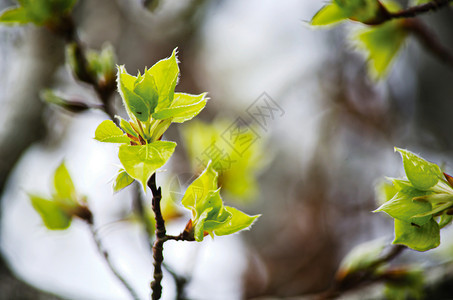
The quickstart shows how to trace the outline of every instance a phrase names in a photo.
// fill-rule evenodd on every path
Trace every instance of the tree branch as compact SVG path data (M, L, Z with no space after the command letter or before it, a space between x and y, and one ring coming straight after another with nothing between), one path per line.
M153 277L154 279L151 284L152 294L152 299L156 300L161 298L162 290L161 282L163 277L162 269L163 255L163 245L166 240L166 233L165 222L162 215L161 211L160 202L162 198L161 187L157 188L156 183L156 174L154 173L148 182L148 186L151 190L153 195L152 202L152 208L155 215L156 224L155 235L155 241L153 247L154 269L154 273Z
M112 272L115 276L122 284L127 290L132 298L136 300L139 300L138 294L136 292L132 287L126 280L119 272L113 264L107 251L103 248L102 243L94 227L94 226L93 222L86 222L88 223L92 238L95 243L97 249L106 262L108 267Z
M453 0L435 0L430 2L416 6L410 7L410 8L393 13L389 12L389 15L390 19L405 18L412 18L417 16L431 11L435 11L443 7L448 5L451 2L453 2Z

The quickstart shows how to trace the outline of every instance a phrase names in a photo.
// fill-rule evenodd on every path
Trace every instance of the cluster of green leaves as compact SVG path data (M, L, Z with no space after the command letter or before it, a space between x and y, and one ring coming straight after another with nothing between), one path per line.
M369 60L368 66L369 72L373 78L377 79L385 77L388 73L391 63L396 56L403 45L408 33L404 20L391 20L377 26L368 26L357 31L352 37L353 41L357 46L357 48L363 51ZM334 0L322 8L317 13L312 19L311 25L316 26L323 26L337 24L342 21L349 20L357 21L366 25L372 24L383 18L390 12L395 12L400 10L400 6L396 3L392 1L364 0Z
M30 199L33 207L40 215L46 227L53 230L62 230L67 228L70 226L72 218L76 216L90 222L92 217L90 212L86 206L85 198L77 194L75 187L68 171L63 161L59 166L54 173L53 184L53 193L51 198L46 198L33 194L29 194Z
M12 25L21 24L32 23L39 26L51 25L58 22L59 18L67 14L71 11L77 0L18 0L19 6L7 9L2 12L0 16L0 22L3 23Z
M203 173L189 185L181 201L185 208L189 209L192 213L192 217L187 228L198 242L202 241L205 235L209 235L213 236L214 234L219 236L232 234L250 227L253 223L260 215L250 216L233 207L224 206L220 193L220 188L217 187L218 173L214 170L212 162L209 162Z
M341 263L336 277L337 281L347 285L349 279L354 280L360 277L364 274L368 274L369 278L375 278L384 283L385 287L384 292L387 299L421 299L423 295L423 290L424 274L419 268L411 266L392 267L386 262L380 261L386 247L386 243L385 239L378 239L355 246L345 257Z
M212 166L219 174L219 185L222 186L222 190L228 193L234 199L246 201L250 200L256 197L259 189L256 177L258 173L262 170L266 163L264 156L264 148L262 139L257 139L253 131L240 129L242 128L232 128L233 120L221 119L216 119L213 123L209 124L199 121L193 121L182 129L182 136L186 146L193 169L198 175L202 171L210 160L212 160ZM235 135L234 139L225 138L225 132L229 127Z
M174 151L176 143L160 140L163 134L172 123L181 123L192 119L204 108L207 102L206 94L194 95L183 93L176 93L175 89L179 75L179 69L175 49L169 58L161 60L143 73L136 76L128 74L124 66L119 66L117 78L118 88L130 120L128 121L118 117L119 127L109 119L101 123L96 130L94 139L103 142L122 144L119 149L119 158L124 168L119 173L115 181L114 188L116 192L132 183L134 179L140 181L146 191L147 182L154 172L165 164Z
M66 48L66 60L72 71L76 76L78 78L83 80L88 79L87 76L95 80L99 86L105 85L111 82L114 84L116 69L116 58L113 46L108 43L104 44L100 51L90 49L86 51L86 62L81 61L82 58L79 47L76 43L70 43ZM87 75L83 73L87 71ZM86 66L82 65L86 63Z
M453 196L452 179L449 175L443 173L438 165L427 161L420 157L404 149L394 148L401 154L407 179L399 179L393 178L389 179L392 183L386 183L381 186L381 198L385 201L375 212L383 211L394 218L395 226L395 235L394 244L402 244L418 251L425 251L437 247L440 243L440 229L451 223L452 219Z

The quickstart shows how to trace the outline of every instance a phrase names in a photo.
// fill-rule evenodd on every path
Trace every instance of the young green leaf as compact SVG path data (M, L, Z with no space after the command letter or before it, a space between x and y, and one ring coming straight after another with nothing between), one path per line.
M1 15L0 16L0 22L8 25L25 24L31 22L30 18L28 17L27 12L23 7L15 7L13 8L9 8L3 11Z
M171 57L161 60L155 64L146 72L153 77L156 85L159 97L157 106L156 111L169 107L173 100L174 96L174 91L178 80L179 72L178 62L176 57L177 49L174 49L172 53Z
M319 10L314 16L311 21L311 25L316 26L321 26L330 25L339 22L348 18L348 16L341 7L340 8L336 2L333 2L326 5Z
M40 215L45 225L48 229L55 230L61 230L65 229L69 227L71 223L71 216L64 212L60 206L56 202L33 195L29 195L32 205L34 208Z
M395 147L395 151L397 151L401 154L405 171L407 177L414 187L420 190L427 190L436 185L440 178L443 178L443 174L439 166L433 163L427 161L411 152L404 149L396 148Z
M75 187L68 171L63 161L56 170L54 176L54 187L56 192L56 196L58 200L75 205L77 205L76 192Z
M343 259L340 265L339 269L337 273L337 279L342 280L348 275L359 271L367 269L378 261L386 245L385 240L383 239L377 239L363 243L358 245L353 248L349 252Z
M120 117L117 116L117 120L118 118L120 122L120 127L128 134L136 138L139 138L139 134L135 131L130 123Z
M430 203L426 202L417 201L413 201L413 198L416 197L426 195L426 193L414 189L412 193L408 193L401 191L396 194L392 199L386 202L373 212L384 211L392 217L396 219L402 220L407 222L411 222L421 226L426 223L433 217L429 216L414 217L417 215L425 213L431 211L432 208Z
M137 78L127 73L127 72L124 66L119 66L118 69L117 81L118 85L118 89L125 104L128 114L132 120L135 116L139 121L145 122L149 120L150 114L150 105L140 96L133 92L135 87L135 83L137 80Z
M220 196L220 188L215 191L211 192L205 197L201 199L197 199L196 208L196 213L197 217L194 218L193 225L194 223L195 239L198 241L202 241L204 236L205 231L206 232L212 235L212 231L220 227L231 218L231 213L225 210L223 204L222 200Z
M250 216L246 214L235 208L231 207L225 206L225 210L231 214L231 218L219 228L214 230L214 233L219 236L227 235L235 233L239 231L249 229L253 224L261 215Z
M212 162L209 162L206 168L200 176L194 181L190 185L187 189L181 201L184 207L185 207L193 212L195 217L197 217L197 202L202 200L206 198L211 191L217 190L218 173L214 170L212 166Z
M206 93L198 95L194 95L181 93L175 93L173 102L171 103L170 107L161 110L157 112L152 115L154 119L163 119L172 118L172 122L181 123L190 120L201 112L205 106L207 102Z
M116 143L129 144L130 140L127 136L121 129L117 127L113 121L109 120L106 120L101 123L98 126L95 132L95 139L101 142Z
M151 115L153 113L158 103L159 94L158 93L157 88L154 77L147 71L142 77L137 79L133 92L138 95L146 102L149 109Z
M141 182L145 191L146 191L147 182L157 169L164 165L173 153L176 145L176 143L167 141L157 141L149 144L133 146L127 145L121 145L119 149L119 158L126 172L133 178Z
M360 49L364 50L369 60L369 65L368 63L370 74L377 79L387 76L388 71L391 63L398 53L408 33L399 19L395 21L391 21L375 27L361 30L354 37L357 42Z
M388 201L392 199L399 190L393 183L387 181L387 180L383 180L377 184L375 190L375 192L377 203L381 205Z
M126 171L123 169L121 169L117 175L114 182L113 187L114 192L117 192L123 189L133 183L134 179L128 175Z
M439 227L442 228L448 225L452 222L453 218L453 215L450 215L446 213L444 213L443 215L442 213L439 223Z
M440 243L440 233L439 226L435 220L433 219L421 226L414 226L407 222L396 219L394 220L395 224L395 238L392 244L400 244L405 245L410 248L417 251L426 251L437 247Z

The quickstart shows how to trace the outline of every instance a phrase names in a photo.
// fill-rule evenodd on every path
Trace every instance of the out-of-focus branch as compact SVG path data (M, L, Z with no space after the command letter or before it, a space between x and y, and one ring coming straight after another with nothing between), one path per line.
M453 53L441 43L434 32L427 27L424 23L417 19L412 19L410 20L405 20L404 24L405 28L411 32L419 39L423 46L433 54L439 58L442 62L446 63L451 67L453 67Z
M116 268L111 260L109 255L107 251L105 250L92 222L88 222L89 227L91 234L92 237L97 249L106 262L108 267L112 272L115 276L122 284L127 290L132 298L136 300L140 299L137 293L127 281L120 273Z

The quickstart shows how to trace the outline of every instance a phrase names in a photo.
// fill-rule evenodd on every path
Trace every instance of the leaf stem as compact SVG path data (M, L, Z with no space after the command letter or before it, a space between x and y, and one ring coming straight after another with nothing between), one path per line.
M116 268L110 258L109 253L105 250L99 237L96 230L95 230L93 222L87 222L94 242L99 253L103 257L106 262L108 267L112 272L115 276L122 284L127 290L132 298L135 300L139 300L140 299L137 293Z

